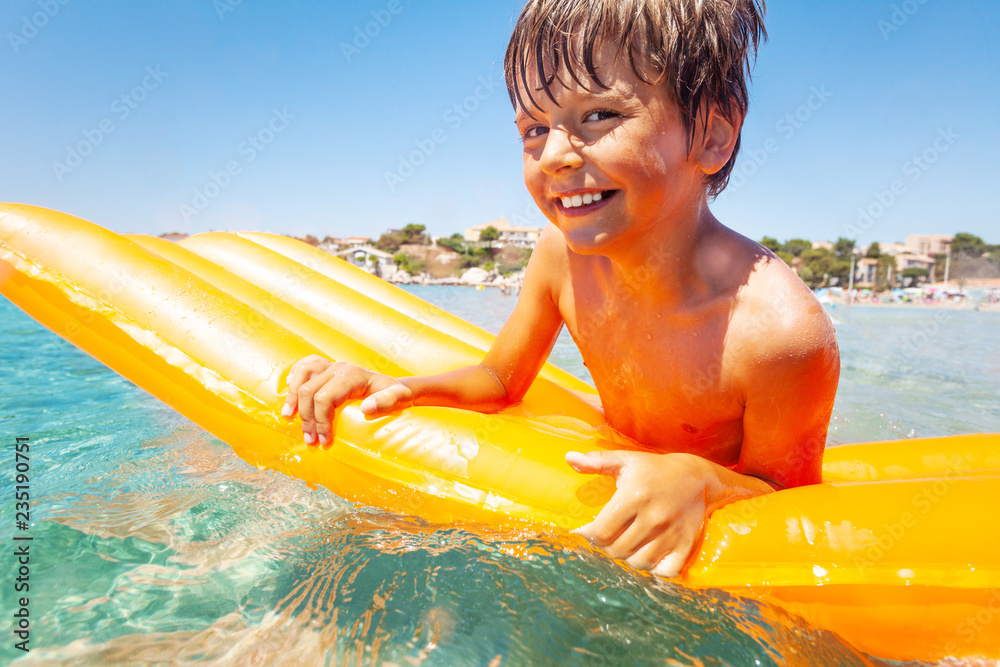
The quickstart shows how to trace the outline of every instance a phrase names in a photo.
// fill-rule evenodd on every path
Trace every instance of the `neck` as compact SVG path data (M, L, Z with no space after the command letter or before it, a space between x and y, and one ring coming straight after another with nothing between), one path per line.
M706 271L702 255L707 246L705 240L722 226L708 209L707 200L702 200L679 214L658 222L643 232L640 239L630 239L608 252L613 280L640 298L651 298L661 303L678 304L711 292L713 281Z

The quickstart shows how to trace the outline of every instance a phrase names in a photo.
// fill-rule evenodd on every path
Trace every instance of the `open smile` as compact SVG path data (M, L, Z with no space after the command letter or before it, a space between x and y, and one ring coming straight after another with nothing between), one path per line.
M556 207L562 213L569 216L587 214L605 205L618 194L621 190L606 190L559 197L556 198Z

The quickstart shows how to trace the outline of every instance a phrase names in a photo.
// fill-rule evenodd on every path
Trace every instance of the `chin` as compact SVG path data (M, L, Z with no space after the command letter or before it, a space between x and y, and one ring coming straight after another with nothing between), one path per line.
M615 237L607 231L579 229L575 230L569 230L561 229L568 248L575 253L581 255L607 255L613 245Z

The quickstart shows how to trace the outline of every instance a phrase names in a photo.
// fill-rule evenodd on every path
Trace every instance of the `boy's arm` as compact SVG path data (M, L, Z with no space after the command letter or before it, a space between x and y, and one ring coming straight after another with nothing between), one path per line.
M736 472L761 478L782 489L821 482L822 459L840 373L840 358L833 327L825 313L810 297L810 302L801 304L811 315L800 318L795 327L785 327L772 335L762 336L757 348L748 355L744 395L743 442Z
M565 243L561 233L551 224L542 231L530 258L521 291L515 308L498 335L482 364L493 372L505 389L509 403L517 403L524 397L549 355L563 326L563 320L559 308L561 278L568 273Z
M414 397L413 404L458 407L486 412L497 411L522 400L547 358L559 335L563 322L557 304L557 280L560 266L559 239L553 238L554 227L543 232L531 256L517 304L480 365L433 376L400 378L400 382L412 390Z
M344 363L335 363L318 356L307 357L293 365L288 378L288 392L282 414L290 419L296 411L300 414L305 442L325 444L332 440L332 420L336 409L348 401L362 399L361 410L370 417L380 416L413 405L430 405L471 409L486 412L495 412L521 400L545 361L558 336L563 322L557 306L555 287L560 270L558 240L550 231L542 234L530 260L517 305L481 364L431 376L394 378Z

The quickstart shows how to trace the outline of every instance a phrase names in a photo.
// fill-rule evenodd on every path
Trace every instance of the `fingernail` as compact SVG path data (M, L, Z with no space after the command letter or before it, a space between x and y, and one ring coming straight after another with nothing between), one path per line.
M283 406L281 410L281 416L286 417L290 417L292 414L292 406L286 403Z
M360 405L360 408L363 413L369 413L375 410L376 406L373 398L369 397L364 400Z
M327 436L320 434L319 437L319 444L324 445L328 444L329 440L328 440Z
M304 436L304 442L307 444L312 444L313 442L313 436L309 433L305 433Z

